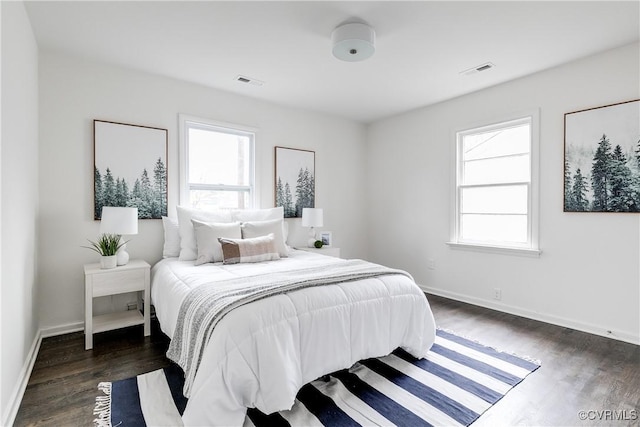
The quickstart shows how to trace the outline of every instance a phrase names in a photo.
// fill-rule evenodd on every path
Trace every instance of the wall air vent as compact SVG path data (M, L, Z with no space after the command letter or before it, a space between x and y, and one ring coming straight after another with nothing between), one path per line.
M238 75L235 80L239 82L253 85L257 86L261 86L264 85L264 82L256 79L252 78L246 76Z
M495 67L494 63L488 62L477 66L460 72L460 74L467 75L472 75L481 72L489 70Z

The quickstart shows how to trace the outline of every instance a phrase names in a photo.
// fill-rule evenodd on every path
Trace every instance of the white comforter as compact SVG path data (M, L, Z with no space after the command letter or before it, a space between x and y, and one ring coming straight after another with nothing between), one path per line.
M402 347L416 357L424 357L435 339L435 323L425 296L415 283L405 276L393 275L333 285L309 288L257 301L234 310L220 321L213 333L196 376L183 419L185 426L241 426L244 420L247 407L255 407L265 413L288 409L293 406L297 392L303 385L325 374L350 367L358 360L385 355L398 347ZM189 290L205 283L264 272L279 271L331 263L336 259L294 250L289 258L264 263L231 265L213 264L194 266L192 262L168 258L155 265L152 271L152 299L163 331L172 338L181 303Z

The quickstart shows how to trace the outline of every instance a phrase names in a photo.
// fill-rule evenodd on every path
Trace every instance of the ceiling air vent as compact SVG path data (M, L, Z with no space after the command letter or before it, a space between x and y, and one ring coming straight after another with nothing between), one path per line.
M246 76L238 75L235 80L239 82L253 85L257 86L261 86L264 85L264 82L256 79L252 78Z
M489 70L495 67L494 63L488 62L483 64L482 64L472 68L460 72L460 74L467 75L472 75L481 72Z

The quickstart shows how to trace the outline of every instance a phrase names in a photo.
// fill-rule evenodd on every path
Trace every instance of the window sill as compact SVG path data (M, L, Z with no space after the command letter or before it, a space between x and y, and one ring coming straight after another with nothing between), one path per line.
M471 251L509 255L521 256L539 258L542 251L538 249L512 247L496 246L452 242L447 242L450 248L458 250L466 250Z

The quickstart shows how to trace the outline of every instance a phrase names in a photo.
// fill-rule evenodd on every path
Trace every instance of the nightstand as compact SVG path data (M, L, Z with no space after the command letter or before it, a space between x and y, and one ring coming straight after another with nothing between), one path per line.
M340 248L331 246L327 247L317 248L304 247L300 247L296 249L308 252L329 256L340 258Z
M84 265L85 283L85 350L93 348L93 334L106 331L140 324L144 324L144 336L150 336L150 265L142 260L132 260L125 265L110 269L102 269L98 263ZM93 317L93 298L131 292L142 292L142 298L138 298L138 309L112 313ZM141 308L144 314L139 313Z

